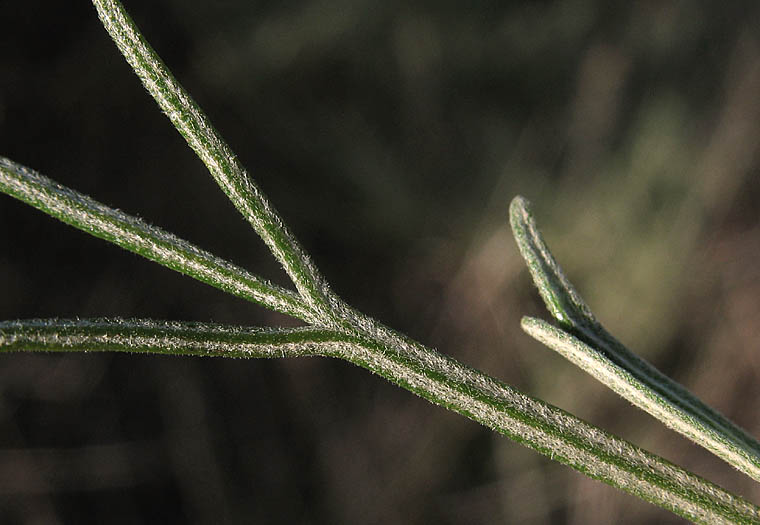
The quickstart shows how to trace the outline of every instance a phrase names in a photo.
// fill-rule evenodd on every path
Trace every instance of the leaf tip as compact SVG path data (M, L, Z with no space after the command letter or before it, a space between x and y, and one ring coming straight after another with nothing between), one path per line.
M530 215L530 211L531 205L530 201L521 195L517 195L512 200L509 208L510 222L514 230L517 225L525 221L525 217Z
M541 319L529 316L523 316L520 323L523 330L529 335L533 336L541 327L547 323Z

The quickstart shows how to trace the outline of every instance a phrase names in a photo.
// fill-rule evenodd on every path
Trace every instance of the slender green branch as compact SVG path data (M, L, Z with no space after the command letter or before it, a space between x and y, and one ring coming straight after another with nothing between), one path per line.
M0 156L0 190L68 224L174 270L216 287L231 294L262 305L270 309L311 322L316 317L296 293L277 286L213 255L157 227L150 225L138 218L108 207L79 192L59 184L40 174Z
M202 324L168 323L140 320L93 320L87 321L36 320L0 323L0 351L87 351L102 350L240 357L273 357L307 355L339 357L378 374L434 403L453 410L580 471L700 523L760 523L760 508L662 459L556 408L378 325L374 329L378 341L335 331L315 329L256 329Z
M30 320L0 322L0 352L119 352L216 357L261 358L270 358L330 355L324 343L334 337L334 333L311 328L293 328L289 329L241 327L215 324L159 321L140 319L95 319L77 320L55 319L34 319Z
M341 358L378 374L432 402L458 412L579 471L700 523L760 523L760 508L664 460L571 415L390 330L344 304L331 291L311 261L196 104L179 85L116 0L93 0L102 22L142 82L236 206L256 230L293 280L300 296L255 277L155 227L99 203L0 157L0 189L70 224L169 267L237 295L307 321L314 327L294 329L268 329L142 320L40 320L0 322L0 352L25 351L110 351L233 357L274 357L315 355ZM517 198L512 206L512 223L521 250L551 312L571 333L562 331L536 320L524 320L525 329L546 340L557 339L584 359L596 359L594 368L607 368L607 376L637 392L642 383L661 390L655 404L690 411L708 422L718 434L732 434L734 428L669 380L631 354L603 330L549 253L529 214L526 201ZM619 370L605 365L608 357Z
M759 508L668 462L542 401L527 395L497 380L399 335L380 328L378 335L380 343L378 349L347 347L355 353L347 355L347 359L373 371L433 402L481 423L553 459L566 464L587 475L619 488L694 521L704 523L760 523Z
M145 39L120 2L113 0L93 0L102 23L147 90L205 165L223 191L260 236L287 272L304 300L319 314L325 324L334 324L331 306L337 299L306 253L285 225L264 195L251 179L235 155L196 103L179 83Z
M534 281L550 312L565 330L559 329L539 320L530 318L523 319L522 325L526 332L579 366L616 392L678 432L691 439L753 478L760 481L760 443L746 432L705 404L690 392L629 350L603 328L567 278L547 247L530 212L529 205L525 199L518 197L513 200L510 211L512 227L521 252L527 263Z

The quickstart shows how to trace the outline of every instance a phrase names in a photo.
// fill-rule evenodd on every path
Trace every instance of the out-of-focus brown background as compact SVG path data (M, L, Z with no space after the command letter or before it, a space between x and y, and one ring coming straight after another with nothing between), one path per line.
M753 433L760 436L760 74L760 9L755 2L519 2L220 1L166 0L126 4L147 37L206 111L345 300L393 327L760 503L758 485L642 413L519 331L520 316L545 314L507 227L507 206L516 193L531 198L548 243L601 321L626 344ZM139 522L352 524L607 523L680 522L669 513L607 487L344 362L316 359L260 361L107 355L0 355L0 521L10 523ZM89 2L3 1L0 13L0 154L171 231L285 285L284 276L141 86L104 32ZM0 319L39 317L144 317L261 325L294 323L96 240L11 199L0 195Z

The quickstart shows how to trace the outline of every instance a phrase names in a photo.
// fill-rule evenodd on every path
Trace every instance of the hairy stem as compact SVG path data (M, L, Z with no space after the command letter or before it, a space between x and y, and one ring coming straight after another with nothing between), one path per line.
M334 333L312 328L293 328L289 329L244 327L214 324L165 321L157 321L146 319L89 319L81 320L59 319L34 319L19 321L0 321L0 352L116 352L244 358L272 358L326 355L319 344L334 337Z
M297 294L268 282L173 235L138 218L107 206L83 194L62 185L32 170L0 156L0 190L68 224L174 270L216 287L231 294L262 305L270 309L310 322L314 320L316 316Z
M117 0L93 0L101 21L150 94L208 168L216 182L255 229L294 282L299 294L279 288L140 220L103 205L8 160L0 157L0 189L70 224L176 270L267 307L305 320L313 327L294 329L268 329L142 320L40 320L0 322L0 351L113 351L205 356L245 357L326 356L344 359L378 374L432 402L458 412L579 471L700 523L760 523L760 508L695 475L571 415L409 339L354 310L337 298L288 229L210 122L161 61ZM572 333L547 328L536 321L524 321L527 330L548 341L551 335L586 356L595 350L641 382L658 391L666 402L704 418L717 433L732 434L733 428L677 385L669 383L641 363L602 329L549 252L529 214L526 201L517 198L511 207L512 224L521 249L551 313ZM576 347L568 336L583 338L586 347Z
M102 350L241 357L272 357L318 355L342 358L378 374L434 403L455 411L592 477L617 487L699 523L760 523L760 508L664 460L552 406L378 325L374 326L375 339L322 329L258 329L191 323L165 323L142 320L97 320L83 321L33 320L0 323L0 351L83 351Z
M147 90L205 165L219 186L263 240L291 278L300 294L311 308L320 315L323 324L335 324L330 305L338 300L331 291L327 283L261 191L251 179L240 162L197 104L177 81L169 70L145 39L120 2L113 0L93 0L102 23Z

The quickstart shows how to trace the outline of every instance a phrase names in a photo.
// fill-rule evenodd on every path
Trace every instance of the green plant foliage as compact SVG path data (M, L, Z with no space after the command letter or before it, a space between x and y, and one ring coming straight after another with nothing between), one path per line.
M367 369L432 402L459 413L587 475L628 492L699 523L760 523L760 508L691 473L540 400L534 398L396 332L348 306L334 294L302 248L208 120L152 50L118 1L92 0L104 25L151 95L208 168L215 180L277 258L295 285L295 292L280 288L136 218L103 205L7 159L0 158L0 190L67 223L232 294L305 321L309 326L291 329L241 327L131 319L60 320L56 319L0 322L0 352L105 351L229 357L269 357L322 356L342 359ZM567 296L557 295L556 311L562 313Z
M646 411L670 427L704 447L754 479L760 481L760 443L740 428L706 405L682 386L630 351L602 327L565 275L546 245L530 212L529 203L519 196L513 200L510 210L511 224L521 252L529 268L534 281L547 307L561 327L556 327L537 319L526 317L522 320L522 327L530 335L559 353L592 375L607 386L640 408Z

